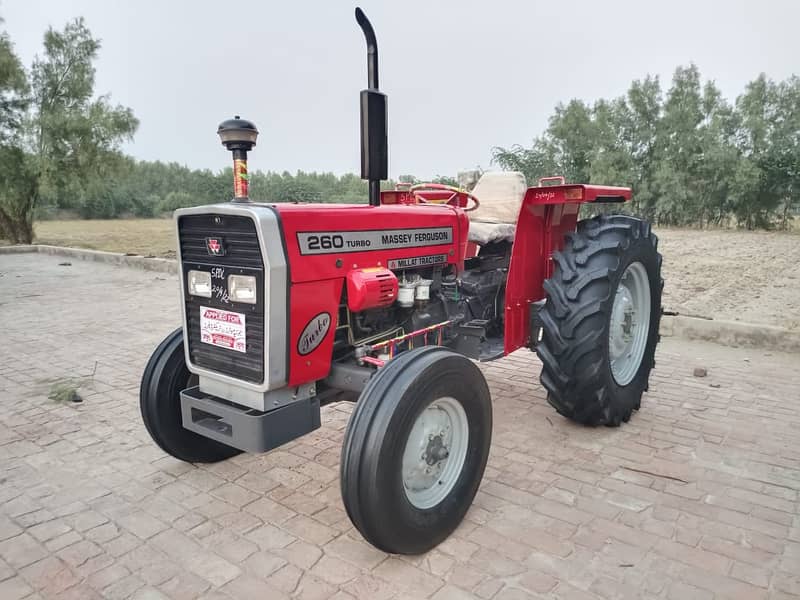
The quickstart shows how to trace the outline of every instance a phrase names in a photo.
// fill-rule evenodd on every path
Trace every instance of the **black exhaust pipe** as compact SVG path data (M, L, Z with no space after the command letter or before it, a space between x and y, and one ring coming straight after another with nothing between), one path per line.
M360 91L361 136L361 178L369 181L369 205L380 206L380 182L388 178L387 96L379 91L378 56L377 40L371 23L360 8L355 8L356 19L364 34L367 46L367 61L368 89Z

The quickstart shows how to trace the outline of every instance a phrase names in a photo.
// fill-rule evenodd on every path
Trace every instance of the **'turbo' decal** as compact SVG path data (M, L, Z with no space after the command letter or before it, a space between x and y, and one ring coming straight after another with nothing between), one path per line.
M331 315L325 311L312 318L303 330L298 340L297 346L297 350L300 355L306 355L310 353L318 347L325 337L330 327L331 321Z

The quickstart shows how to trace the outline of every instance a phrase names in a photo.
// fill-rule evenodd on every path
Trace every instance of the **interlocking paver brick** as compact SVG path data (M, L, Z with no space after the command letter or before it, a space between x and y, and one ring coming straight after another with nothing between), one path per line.
M0 598L7 600L20 600L29 596L34 590L20 577L14 577L1 582L0 583Z
M88 540L82 540L59 551L57 555L74 568L81 566L90 559L99 555L103 552L102 548L93 542Z
M309 572L305 572L301 577L295 590L291 596L299 600L329 600L336 592L336 587L327 583Z
M24 567L39 560L48 556L48 552L37 540L27 533L22 533L18 535L0 542L0 557L4 559L8 564L17 569Z
M226 483L212 490L211 494L237 507L241 507L259 499L259 494L250 491L243 487L233 483Z
M48 557L21 570L21 574L28 583L42 594L46 596L55 595L66 589L67 589L80 582L81 578L72 572L64 562L54 557Z
M518 598L659 598L663 599L800 598L800 364L796 355L725 348L664 338L642 410L619 429L576 427L553 413L537 380L539 362L527 351L481 366L494 394L493 446L482 487L459 530L435 550L423 557L390 557L367 544L350 525L339 497L339 451L351 404L325 406L321 429L264 456L243 454L223 463L198 467L165 456L148 438L138 415L138 381L148 354L180 319L174 278L81 261L59 268L57 258L38 254L0 257L4 341L0 351L0 457L4 479L0 492L0 598L100 598L169 599L273 597L397 600L404 598L511 600ZM82 385L83 404L57 404L46 398L53 381L93 373ZM719 389L691 376L694 365L707 367Z
M328 554L342 559L358 567L368 570L374 568L386 558L386 554L378 550L361 539L356 539L347 535L343 535L330 542L324 547L324 551Z
M240 574L241 570L235 565L216 554L203 548L184 534L173 530L166 530L153 538L153 545L178 563L184 566L195 574L205 579L214 585L219 586L223 585Z
M298 537L314 544L323 545L338 535L337 531L311 518L301 514L298 514L283 524L286 530Z
M505 587L494 597L498 600L535 600L538 598L530 593L517 587ZM596 599L598 597L588 594L583 597Z
M0 541L16 536L23 532L22 528L17 525L8 517L4 514L0 514Z
M134 575L129 575L104 588L102 592L103 597L109 600L124 600L129 598L145 585L143 581Z
M310 570L311 573L328 583L335 586L339 586L360 576L362 570L351 564L335 557L325 555L318 560Z
M402 591L415 595L426 597L432 594L444 585L444 580L430 575L398 558L390 557L375 568L373 572L378 576L392 583Z
M278 600L289 599L288 595L273 587L269 586L262 580L250 575L245 574L239 576L222 587L220 590L226 593L232 598L239 600L263 600L267 598Z
M192 600L199 597L210 588L210 584L199 577L187 572L183 572L166 581L158 587L166 596L175 600Z
M135 511L127 515L118 517L117 522L123 527L141 539L147 539L168 528L164 523L142 511Z
M144 587L137 590L131 597L132 600L169 600L169 598L157 589L150 587Z
M304 572L303 570L291 564L287 564L270 575L266 578L269 583L285 593L290 594L295 590Z
M270 524L266 524L245 534L245 537L254 542L263 550L268 550L280 548L284 548L296 540L296 538L283 530Z
M46 521L48 522L38 524L28 528L28 532L41 542L45 542L54 538L65 534L70 531L70 526L60 521Z
M107 587L125 578L130 574L130 570L126 567L120 564L112 564L107 567L97 571L88 577L87 582L93 587L98 590L102 590Z
M474 595L460 588L449 585L445 585L432 596L432 600L469 600L475 597Z

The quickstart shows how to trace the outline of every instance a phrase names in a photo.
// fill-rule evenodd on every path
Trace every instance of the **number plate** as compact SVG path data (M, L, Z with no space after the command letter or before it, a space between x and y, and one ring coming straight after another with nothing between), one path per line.
M201 306L200 311L200 325L201 341L207 344L244 353L246 352L245 314Z

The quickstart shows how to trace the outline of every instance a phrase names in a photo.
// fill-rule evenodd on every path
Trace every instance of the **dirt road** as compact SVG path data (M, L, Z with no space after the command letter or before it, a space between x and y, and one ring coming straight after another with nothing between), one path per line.
M731 231L705 231L668 229L658 231L661 252L664 257L663 272L666 280L663 304L667 310L676 310L682 314L753 323L764 323L791 329L800 329L800 235L787 233Z

